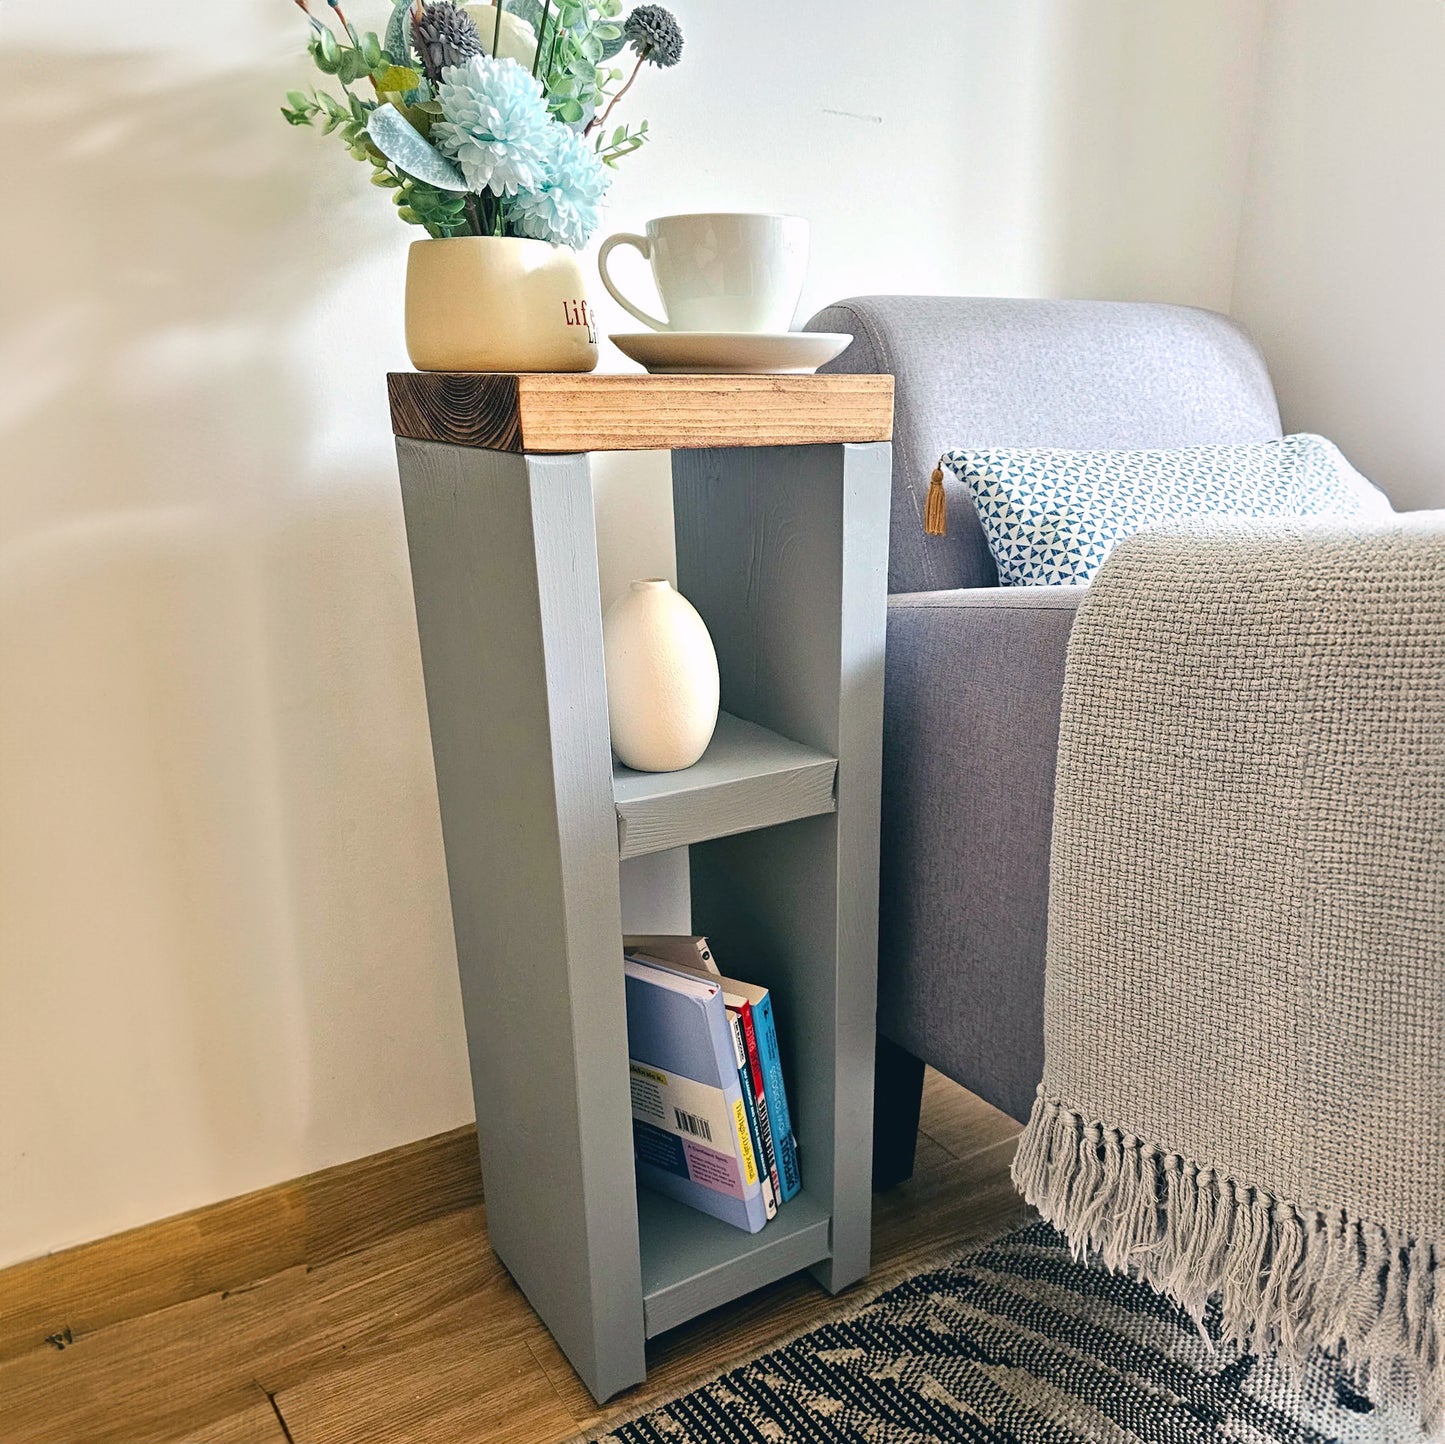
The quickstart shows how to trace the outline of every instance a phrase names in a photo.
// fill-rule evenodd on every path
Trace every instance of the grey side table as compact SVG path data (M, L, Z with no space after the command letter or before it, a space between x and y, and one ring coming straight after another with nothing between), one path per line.
M831 1292L855 1283L869 1271L871 1116L875 1006L881 716L886 609L892 383L889 377L530 376L397 373L389 378L474 1090L489 1232L495 1250L598 1401L645 1379L645 1339L805 1267ZM727 969L773 989L805 1189L754 1236L635 1186L621 951L622 915L635 888L674 930L708 933ZM708 622L719 656L724 711L711 749L693 769L667 775L631 773L610 755L589 451L672 447L678 586Z

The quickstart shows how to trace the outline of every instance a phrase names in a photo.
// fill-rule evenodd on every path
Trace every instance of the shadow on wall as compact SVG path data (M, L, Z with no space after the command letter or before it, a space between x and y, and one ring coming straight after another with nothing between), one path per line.
M40 158L41 181L6 219L7 307L0 402L0 774L0 1088L11 1123L0 1158L0 1263L463 1122L469 1111L449 920L401 519L385 415L383 370L399 362L399 265L407 236L333 139L288 132L275 108L297 69L214 73L200 82L181 58L65 55L64 89L86 98L82 125L55 116L58 55L10 51L0 114L12 151ZM329 419L320 410L351 366L367 380ZM366 308L380 268L384 318Z

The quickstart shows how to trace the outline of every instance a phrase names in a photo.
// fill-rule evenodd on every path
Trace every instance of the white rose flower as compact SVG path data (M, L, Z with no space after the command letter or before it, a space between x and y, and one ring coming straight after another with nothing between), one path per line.
M537 37L531 25L513 13L503 9L497 58L512 58L530 73L532 68L537 46ZM496 9L491 3L465 3L461 7L477 26L484 52L491 55L493 38L496 28Z

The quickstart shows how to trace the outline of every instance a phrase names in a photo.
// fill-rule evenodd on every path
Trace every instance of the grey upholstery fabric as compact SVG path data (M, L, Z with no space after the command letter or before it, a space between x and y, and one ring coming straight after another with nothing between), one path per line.
M1054 759L1065 650L1079 593L1073 589L997 589L995 569L967 494L950 488L948 537L925 537L920 521L929 475L942 451L954 446L1148 447L1267 440L1280 434L1278 413L1265 365L1247 336L1229 319L1200 310L1152 304L930 297L864 297L829 306L809 322L809 329L852 332L856 342L826 370L892 373L896 379L890 592L890 610L885 708L879 1024L884 1035L1017 1117L1026 1119L1042 1069L1042 992Z
M1042 1020L1049 834L1065 652L1076 608L1087 588L994 588L897 595L890 599L886 664L880 907L879 1028L889 1038L1019 1119L1027 1117L1042 1070Z
M949 527L946 538L925 537L920 520L930 474L942 452L953 446L1151 447L1267 440L1280 434L1278 411L1266 369L1254 345L1235 323L1214 313L1175 306L1116 302L881 296L844 300L817 313L806 329L851 332L855 343L824 371L890 373L896 380L890 592L993 585L997 575L966 490L948 482Z

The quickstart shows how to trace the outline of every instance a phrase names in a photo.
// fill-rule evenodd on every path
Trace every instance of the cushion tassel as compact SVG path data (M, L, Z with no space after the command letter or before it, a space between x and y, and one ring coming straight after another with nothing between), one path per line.
M925 535L936 536L946 535L946 499L941 468L936 467L932 472L926 502L924 520Z

